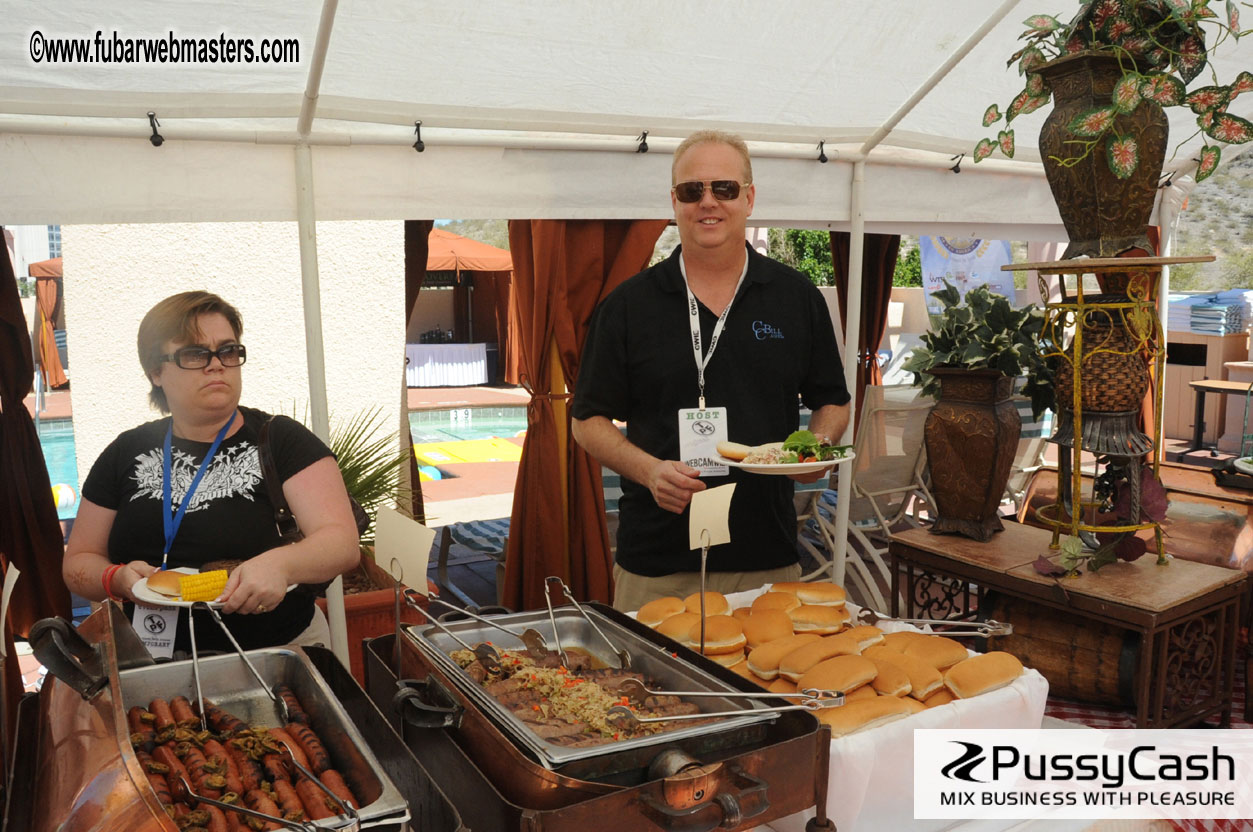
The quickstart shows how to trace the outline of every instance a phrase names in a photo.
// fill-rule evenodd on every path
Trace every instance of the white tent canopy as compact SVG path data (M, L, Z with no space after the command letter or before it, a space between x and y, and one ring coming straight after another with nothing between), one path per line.
M0 182L0 224L295 220L299 221L313 426L325 438L327 426L314 220L432 218L658 218L671 216L666 187L671 149L693 130L711 127L741 132L755 155L756 223L851 229L850 274L861 271L861 232L934 233L1020 240L1065 238L1034 146L1045 110L1016 120L1017 158L952 164L988 133L979 122L988 104L1006 105L1023 85L1015 69L1004 67L1028 16L1046 12L1068 20L1074 0L800 0L796 2L619 0L454 3L425 0L292 0L265 4L244 0L64 0L56 4L11 4L0 21ZM45 58L66 39L80 38L93 51L97 32L106 51L119 39L252 39L255 54L271 39L297 41L300 59L289 63L50 62ZM1165 225L1182 200L1200 141L1195 135L1167 163L1177 174L1161 220ZM1229 41L1215 63L1221 81L1253 63L1253 49ZM1171 107L1172 142L1195 133L1191 112ZM850 287L847 331L858 332L860 286ZM1253 119L1253 94L1231 103L1230 112ZM163 145L150 145L149 111L159 119ZM421 121L425 153L413 150L415 121ZM650 153L636 153L645 130Z
M425 217L664 217L670 213L665 191L656 185L676 139L705 126L742 132L758 154L758 222L849 223L851 161L867 158L863 212L870 229L922 228L1017 238L1059 238L1058 218L1044 183L1035 138L1045 110L1018 119L1015 161L963 162L960 177L946 169L981 137L980 114L993 101L1004 107L1023 82L1005 63L1030 13L1072 14L1068 0L912 2L620 2L450 3L293 0L282 4L132 0L107 10L87 0L69 0L50 8L21 3L0 21L7 49L0 57L0 158L5 223L295 219L292 143L310 143L315 213L321 219L387 219ZM96 37L205 38L296 39L300 50L296 63L35 63L30 53L58 39ZM1219 57L1220 78L1228 81L1253 49L1228 42ZM1186 108L1171 108L1173 137L1196 131ZM149 146L148 111L156 112L166 144ZM1188 165L1200 140L1193 138L1171 164ZM1230 111L1253 118L1253 96L1244 96ZM421 155L410 148L418 119L427 148ZM651 153L633 153L646 129ZM926 90L909 112L899 113L919 90ZM820 141L832 163L816 163Z

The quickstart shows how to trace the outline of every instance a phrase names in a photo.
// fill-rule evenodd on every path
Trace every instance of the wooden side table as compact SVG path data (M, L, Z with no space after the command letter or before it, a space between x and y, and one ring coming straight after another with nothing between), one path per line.
M1042 554L1056 562L1061 553L1049 550L1050 531L1008 522L1005 530L984 543L952 536L933 535L926 529L913 529L893 535L890 547L893 575L893 615L940 619L974 618L977 605L992 591L1060 611L1079 620L1104 623L1139 635L1133 683L1137 728L1164 728L1191 725L1217 713L1224 727L1229 726L1241 597L1246 577L1244 572L1175 559L1161 568L1150 554L1132 563L1114 562L1094 574L1059 580L1038 575L1031 564Z

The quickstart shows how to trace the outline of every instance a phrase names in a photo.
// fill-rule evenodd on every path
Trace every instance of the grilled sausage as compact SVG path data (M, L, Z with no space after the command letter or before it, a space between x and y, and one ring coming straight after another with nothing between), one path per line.
M199 725L199 719L193 711L187 698L183 696L178 696L169 701L170 710L175 723L183 727L188 727L194 724Z
M129 735L129 739L133 748L137 751L150 753L156 745L156 733L152 727L148 726L136 730L132 729Z
M168 767L169 771L167 775L170 791L175 800L181 800L183 793L183 789L180 782L180 778L190 786L195 783L186 768L169 745L160 745L155 748L152 756L155 761Z
M307 726L291 722L286 728L287 733L299 744L309 762L309 767L316 773L320 773L331 767L330 758L323 745L315 733Z
M138 749L136 753L142 769L147 773L157 774L164 776L169 770L167 766L154 760L150 754Z
M331 768L320 773L320 778L323 784L327 786L342 801L356 809L360 808L359 804L340 774Z
M163 699L157 698L151 701L149 709L154 717L154 728L158 732L175 725L175 721L172 714L169 704Z
M284 820L301 821L305 819L305 812L300 798L294 787L286 781L278 780L273 783L273 787L276 801L279 804Z
M201 751L193 746L188 746L185 752L182 761L190 775L197 794L213 799L219 798L225 785L225 778L221 775L215 775L207 770L207 760Z
M277 754L269 753L262 757L261 764L267 780L291 780L291 776L283 757Z
M326 794L313 782L303 777L295 786L308 819L315 820L334 817L335 813L328 808Z
M248 791L259 788L263 778L263 773L259 763L240 750L227 746L227 752L231 759L235 762L240 782L244 789L237 793L242 795Z
M224 738L229 737L247 729L246 725L240 720L231 714L205 701L205 716L213 730L218 733Z
M246 791L241 780L238 764L233 756L218 741L210 739L204 743L203 752L207 759L216 766L224 779L226 791L242 794Z
M267 731L273 739L282 747L287 747L295 761L307 769L310 768L311 759L306 753L302 744L297 741L292 734L281 728L272 728ZM292 723L293 726L300 727L296 723Z
M275 818L282 817L277 804L267 794L259 789L255 789L246 793L243 800L247 806L257 811ZM279 830L282 826L276 822L264 822L261 830Z
M163 806L167 806L172 805L173 801L166 777L156 773L146 772L146 776L156 795L158 802Z
M206 828L209 832L231 832L224 812L216 806L209 806L207 805L203 807L208 814L209 818Z
M290 721L304 725L309 725L309 718L295 694L287 686L282 685L275 687L275 692L282 698L287 707Z

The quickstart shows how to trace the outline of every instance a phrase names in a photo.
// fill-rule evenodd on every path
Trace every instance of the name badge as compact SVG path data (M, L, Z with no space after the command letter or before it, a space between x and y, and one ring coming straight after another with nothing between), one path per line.
M179 615L178 608L144 606L135 604L132 626L153 658L171 658L174 650L174 643Z
M723 407L680 409L678 413L678 431L680 447L680 459L683 463L700 471L700 476L726 476L729 472L728 466L720 463L716 448L719 442L727 441L727 409Z

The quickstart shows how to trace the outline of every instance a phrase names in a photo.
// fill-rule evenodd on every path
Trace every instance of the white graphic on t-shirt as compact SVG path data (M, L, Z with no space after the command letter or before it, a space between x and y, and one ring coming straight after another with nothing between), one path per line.
M241 496L251 501L262 478L256 446L245 442L228 449L220 450L215 456L195 492L186 511L192 512L205 508L214 500ZM138 487L131 501L146 498L163 501L162 448L158 447L137 456L133 477ZM172 497L174 505L180 505L199 467L200 460L175 448L172 453Z

